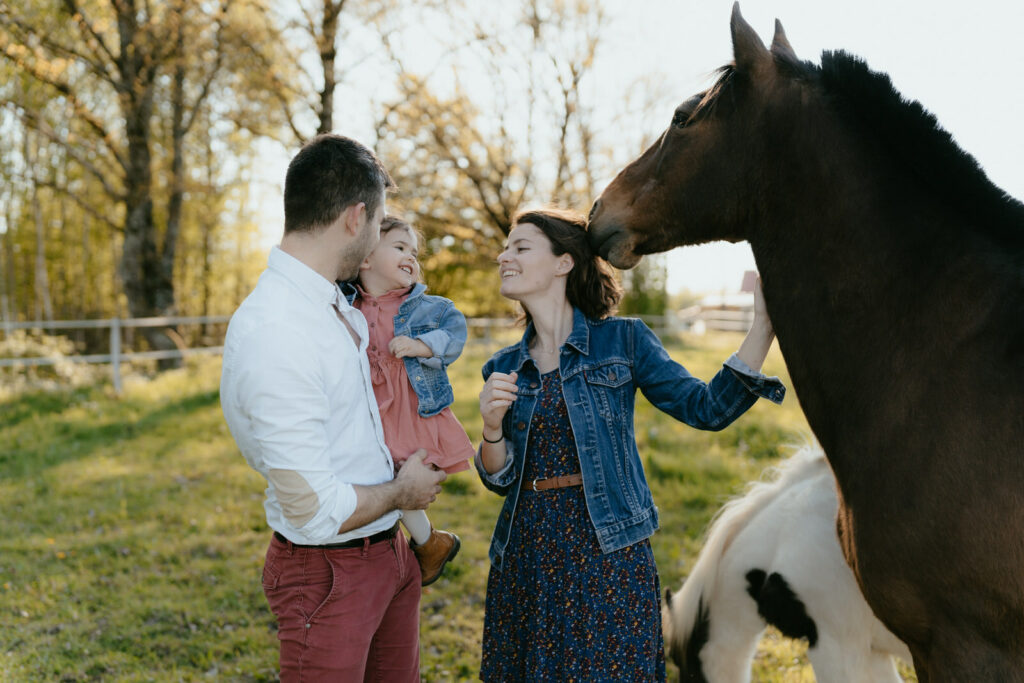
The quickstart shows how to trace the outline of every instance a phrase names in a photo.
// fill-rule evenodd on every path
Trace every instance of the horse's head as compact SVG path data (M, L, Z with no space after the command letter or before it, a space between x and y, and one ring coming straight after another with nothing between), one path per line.
M735 62L722 68L717 82L706 91L689 98L675 110L670 125L653 145L617 175L591 208L589 228L592 246L618 268L633 268L643 255L664 251L683 244L695 244L713 240L739 241L747 238L746 231L751 222L749 182L771 162L770 153L760 136L763 113L774 106L795 81L787 77L785 69L800 65L778 22L770 51L741 16L738 3L733 6L731 26Z

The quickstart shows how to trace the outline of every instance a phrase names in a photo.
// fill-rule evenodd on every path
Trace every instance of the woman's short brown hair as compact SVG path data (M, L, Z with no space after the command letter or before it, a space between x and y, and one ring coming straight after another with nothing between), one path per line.
M546 208L520 212L514 217L513 224L531 224L541 230L550 241L553 255L570 254L575 265L567 276L566 293L569 303L590 318L596 320L606 317L614 311L621 297L621 289L609 264L594 253L589 244L586 229L587 223L584 215L571 211L552 208Z

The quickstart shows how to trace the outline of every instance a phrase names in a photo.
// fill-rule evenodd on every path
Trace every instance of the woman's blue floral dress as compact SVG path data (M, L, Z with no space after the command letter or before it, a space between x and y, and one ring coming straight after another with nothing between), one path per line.
M666 674L661 630L658 575L648 539L609 554L602 554L587 510L582 486L542 491L524 491L519 500L501 571L491 568L487 586L481 679L485 681L663 681ZM580 467L557 370L543 375L543 385L530 429L523 481L579 473Z

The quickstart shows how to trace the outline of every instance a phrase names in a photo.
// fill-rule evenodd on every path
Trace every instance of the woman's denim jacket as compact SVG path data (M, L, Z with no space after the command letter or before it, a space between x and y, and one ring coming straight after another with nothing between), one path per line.
M642 467L634 435L634 402L637 388L658 409L698 429L723 430L761 397L781 404L786 389L779 380L753 371L734 354L707 385L669 357L657 336L639 319L611 318L591 320L575 309L573 329L560 351L559 365L563 393L579 459L587 508L602 551L608 553L649 537L658 527L658 515ZM483 468L478 451L475 464L485 486L506 498L495 528L489 554L495 567L500 569L518 501L531 422L541 384L540 374L529 355L528 342L534 332L531 324L519 343L497 352L482 368L485 381L493 372L517 373L518 396L502 420L507 454L504 467L490 475Z
M393 319L395 336L407 336L423 342L434 352L432 357L407 357L403 359L408 376L418 398L418 414L422 417L430 417L439 413L454 402L453 390L447 374L447 367L459 357L467 339L467 324L464 315L454 307L453 302L443 297L425 294L427 286L418 282L399 308L398 313ZM358 295L358 289L351 283L341 283L342 291L351 304Z

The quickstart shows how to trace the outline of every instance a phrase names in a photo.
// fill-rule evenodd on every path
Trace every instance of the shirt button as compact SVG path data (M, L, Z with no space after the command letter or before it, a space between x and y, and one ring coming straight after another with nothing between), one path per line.
M516 426L518 430L524 430L526 427L525 422L519 421Z

